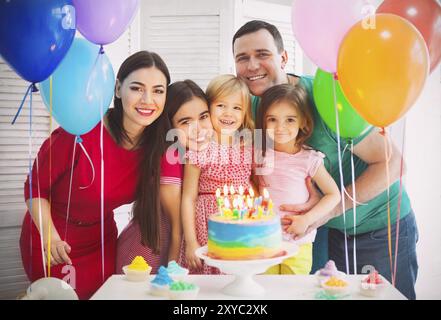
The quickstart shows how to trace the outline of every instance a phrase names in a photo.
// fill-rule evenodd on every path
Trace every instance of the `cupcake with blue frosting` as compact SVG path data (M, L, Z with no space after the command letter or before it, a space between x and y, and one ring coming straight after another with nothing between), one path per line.
M187 275L188 275L189 271L189 270L180 266L177 262L173 260L168 263L167 271L170 277L175 281L177 281L184 280Z
M158 270L158 272L155 277L150 283L150 292L152 295L164 297L168 297L169 295L169 288L173 281L169 275L166 268L162 265Z

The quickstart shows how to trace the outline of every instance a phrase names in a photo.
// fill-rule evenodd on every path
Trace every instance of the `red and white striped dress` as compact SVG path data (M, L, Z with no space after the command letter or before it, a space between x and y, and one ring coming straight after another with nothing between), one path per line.
M122 273L122 267L131 263L132 260L137 256L142 256L151 267L152 265L152 273L156 273L159 266L167 264L170 239L170 221L165 213L161 213L160 229L160 235L161 241L159 254L154 254L150 248L141 244L141 235L138 223L131 221L121 233L118 238L117 244L116 273ZM161 170L160 185L171 184L181 188L183 175L183 165L179 163L172 164L167 161L167 157L165 154L161 161ZM173 156L176 160L177 154L177 150Z
M238 191L239 186L248 187L250 184L250 180L252 165L252 148L250 147L221 145L213 140L206 149L200 152L188 151L187 156L190 163L194 164L201 169L198 188L199 194L197 200L195 217L196 235L199 245L203 246L207 245L208 239L208 220L209 216L218 212L215 193L217 189L223 190L223 185L232 186ZM219 269L203 264L203 268L199 270L190 270L190 274L220 274ZM188 268L185 257L185 245L184 240L181 249L180 264Z

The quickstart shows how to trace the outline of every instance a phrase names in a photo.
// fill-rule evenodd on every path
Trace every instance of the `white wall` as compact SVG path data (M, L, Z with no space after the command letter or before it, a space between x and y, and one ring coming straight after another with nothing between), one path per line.
M441 252L440 248L441 242L441 182L441 66L437 67L428 79L423 92L416 103L408 113L406 119L406 137L405 156L407 167L406 187L409 193L416 216L419 233L419 241L417 245L417 251L420 269L416 287L418 299L441 299Z

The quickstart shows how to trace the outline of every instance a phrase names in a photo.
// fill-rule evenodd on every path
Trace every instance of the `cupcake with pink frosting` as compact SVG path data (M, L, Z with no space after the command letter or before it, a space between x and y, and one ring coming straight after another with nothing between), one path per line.
M383 277L379 274L377 270L372 270L370 274L365 278L361 281L360 288L361 293L365 296L372 297L378 297L382 295L386 286L386 282Z
M318 281L318 285L321 286L321 283L325 280L331 277L339 278L343 278L345 275L345 273L338 270L333 260L329 260L322 269L320 269L315 273L315 277L316 275Z

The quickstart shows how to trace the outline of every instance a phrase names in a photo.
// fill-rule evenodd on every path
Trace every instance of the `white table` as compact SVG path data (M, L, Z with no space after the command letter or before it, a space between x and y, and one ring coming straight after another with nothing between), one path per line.
M320 289L317 284L317 279L311 275L306 276L296 275L258 275L253 278L265 288L265 295L256 297L240 297L240 299L247 300L312 300ZM149 280L144 282L130 282L126 280L124 275L112 275L104 284L92 297L91 300L163 300L167 298L156 297L149 294L149 282L155 275L151 275ZM207 300L230 300L239 298L222 294L221 289L227 284L232 281L234 276L228 275L189 275L185 281L198 285L201 289L196 299ZM366 300L375 299L361 295L359 291L359 282L367 275L350 275L345 279L349 282L350 290L350 295L344 299ZM407 299L388 282L385 290L380 299L391 300L402 300Z

